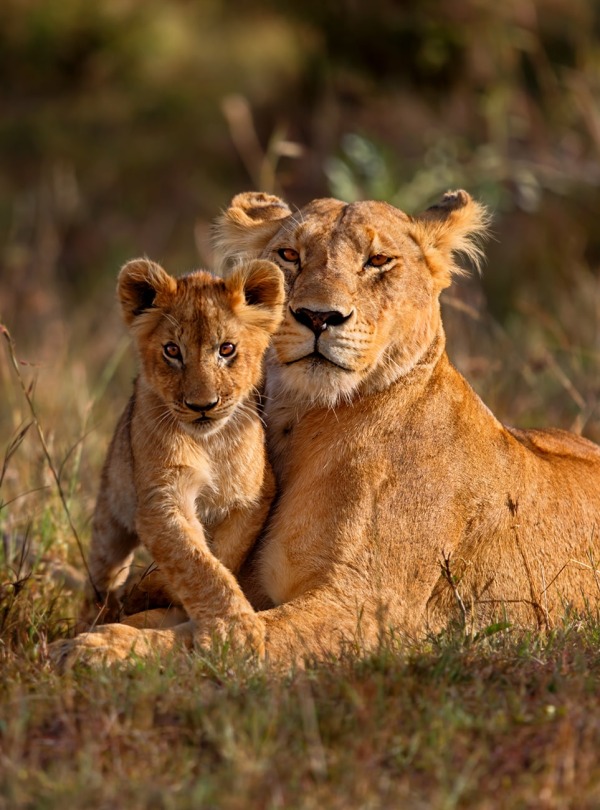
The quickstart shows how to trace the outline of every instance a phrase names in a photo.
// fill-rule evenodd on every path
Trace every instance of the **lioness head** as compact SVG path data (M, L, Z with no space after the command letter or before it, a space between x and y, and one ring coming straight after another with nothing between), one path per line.
M236 196L217 224L217 247L230 264L252 256L273 260L285 274L287 302L284 319L274 339L280 385L292 396L330 406L359 392L382 389L417 365L441 331L438 296L460 270L454 259L460 252L478 264L481 254L476 238L485 232L487 220L485 209L464 191L448 192L439 203L415 218L384 202L358 202L349 204L333 199L317 199L294 214L283 200L263 193L245 193Z
M123 266L118 279L118 295L124 319L134 337L140 358L143 378L167 407L168 411L191 431L212 432L222 427L260 381L263 356L272 334L280 323L284 298L283 275L276 265L267 261L252 261L240 266L226 281L203 271L197 271L176 279L158 265L146 259L136 259Z

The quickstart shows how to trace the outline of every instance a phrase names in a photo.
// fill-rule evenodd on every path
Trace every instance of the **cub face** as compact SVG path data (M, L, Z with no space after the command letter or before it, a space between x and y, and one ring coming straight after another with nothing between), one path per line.
M117 289L123 317L133 336L140 359L142 376L167 409L156 414L157 421L170 415L179 421L190 433L207 435L222 428L261 381L263 357L271 336L280 323L284 296L283 276L277 266L267 261L252 261L240 267L226 281L203 271L197 271L176 279L156 264L145 259L136 259L126 264L120 272Z
M439 329L439 294L459 269L454 262L454 253L464 252L477 262L480 254L474 238L485 230L486 212L463 191L447 193L439 205L414 218L386 203L373 201L348 204L332 199L315 200L294 215L283 201L269 195L252 193L238 195L218 223L218 242L224 255L259 255L277 263L285 274L287 303L284 319L273 341L278 361L277 380L291 395L328 405L350 398L358 391L383 387L410 371L426 352Z

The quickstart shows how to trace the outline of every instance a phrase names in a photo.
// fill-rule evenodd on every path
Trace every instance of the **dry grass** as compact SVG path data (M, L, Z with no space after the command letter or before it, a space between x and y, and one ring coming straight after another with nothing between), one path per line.
M40 644L24 638L19 649L5 655L0 718L1 738L0 807L169 807L270 808L425 807L554 808L597 806L600 796L600 766L596 758L600 738L598 682L600 666L598 625L590 622L567 624L547 639L503 634L471 644L452 634L415 645L390 644L370 657L325 664L284 678L229 662L225 667L217 652L206 658L183 656L158 663L133 661L125 668L90 672L82 669L60 679L47 667ZM32 609L37 596L31 591L22 596ZM40 622L32 636L45 634Z

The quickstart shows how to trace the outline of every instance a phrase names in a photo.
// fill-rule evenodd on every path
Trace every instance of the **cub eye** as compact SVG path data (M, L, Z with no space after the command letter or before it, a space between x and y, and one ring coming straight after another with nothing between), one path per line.
M226 342L220 345L219 354L223 357L232 357L236 350L236 346L232 343Z
M163 351L166 357L172 359L181 359L181 354L179 346L173 342L169 342L163 346Z
M380 267L387 263L392 259L384 254L376 254L369 257L368 261L366 262L365 266Z
M292 263L297 263L299 260L299 254L296 250L289 248L284 248L277 250L278 254L284 261Z

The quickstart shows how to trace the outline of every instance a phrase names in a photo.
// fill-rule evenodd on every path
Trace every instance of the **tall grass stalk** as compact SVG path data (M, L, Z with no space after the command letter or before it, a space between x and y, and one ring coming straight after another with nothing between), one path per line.
M34 383L27 385L21 371L20 365L16 355L16 349L11 335L8 329L4 324L0 323L0 332L4 336L9 358L14 370L32 418L31 424L35 430L41 446L47 465L55 484L57 492L71 532L79 552L84 569L98 599L100 598L92 579L83 547L79 534L72 517L67 498L60 479L60 471L56 466L49 450L45 435L39 420L33 397ZM7 463L5 456L4 469Z

